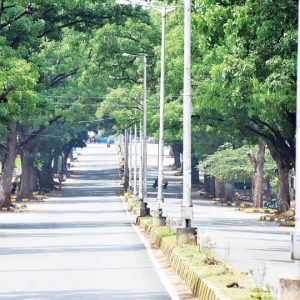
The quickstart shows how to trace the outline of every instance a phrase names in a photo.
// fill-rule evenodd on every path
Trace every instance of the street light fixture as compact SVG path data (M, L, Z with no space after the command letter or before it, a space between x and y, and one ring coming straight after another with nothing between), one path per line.
M126 0L116 0L116 4L127 5L137 5L153 9L161 13L162 19L162 27L161 50L161 67L160 90L160 115L159 138L159 142L158 165L158 186L157 201L158 205L156 214L159 219L162 215L162 204L164 200L163 189L162 185L163 179L164 149L164 109L165 87L165 37L166 17L168 13L175 10L179 6L170 6L166 7L160 6L156 6L143 1L131 0L132 1Z

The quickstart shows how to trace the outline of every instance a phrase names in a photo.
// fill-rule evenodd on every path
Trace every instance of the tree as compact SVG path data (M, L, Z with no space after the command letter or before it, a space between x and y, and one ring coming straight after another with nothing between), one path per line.
M194 23L198 30L196 37L198 47L195 54L199 59L194 70L195 79L201 83L196 90L196 103L194 113L203 117L206 122L224 132L229 132L237 137L245 138L250 142L255 142L261 139L265 141L277 165L280 181L279 204L279 212L288 209L289 203L288 172L295 165L295 132L296 34L297 6L296 1L223 1L199 1L195 3Z
M37 103L37 98L34 90L38 78L38 74L34 68L27 62L23 59L18 58L18 53L6 45L5 41L0 39L1 46L0 57L0 62L1 66L0 71L0 112L1 128L0 126L2 157L2 174L0 182L0 207L10 205L10 199L11 183L16 156L18 152L17 141L17 132L20 126L20 122L23 113L27 115L33 110L34 110Z
M58 112L67 108L62 106L58 110L52 98L45 99L44 95L49 93L49 89L56 89L51 94L59 97L72 90L67 88L69 82L81 73L86 75L86 68L80 59L80 65L64 56L66 47L62 47L59 54L58 50L50 59L50 50L53 45L58 46L57 41L62 41L63 46L72 44L77 47L77 54L81 48L81 41L89 41L95 30L110 22L122 24L129 16L133 18L142 17L147 23L148 17L146 12L130 8L121 8L115 5L114 1L104 1L97 3L88 0L63 2L52 0L42 1L38 0L29 2L25 0L13 3L3 0L0 3L0 41L1 47L0 62L5 64L0 80L4 82L0 88L0 99L4 104L1 108L0 116L1 130L0 134L3 138L1 155L2 167L2 175L0 183L0 206L11 206L10 195L10 186L14 161L17 153L21 152L24 159L24 168L30 161L27 151L31 149L30 143L38 143L37 139L46 131L48 126L64 117ZM76 35L77 41L68 39L68 28L81 33ZM90 48L85 64L93 55ZM48 51L50 60L46 61L44 53ZM7 66L11 64L12 73L8 73ZM24 68L24 74L19 75L21 68ZM30 79L34 86L29 86ZM39 145L44 147L44 142ZM66 103L70 103L68 98ZM26 92L28 95L25 100Z
M255 171L252 181L253 185L253 191L252 195L254 204L254 208L255 207L263 208L263 195L264 175L265 153L265 151L266 145L264 141L260 141L258 148L258 150L257 159L251 150L247 153L248 156L250 161L254 167Z
M207 174L214 176L218 182L226 183L229 188L229 184L233 185L234 182L249 181L253 179L255 174L255 180L251 181L256 191L254 194L254 204L260 207L263 203L258 201L262 196L262 188L265 178L270 177L275 174L276 166L268 151L264 160L263 152L266 150L262 149L264 145L263 143L257 148L246 146L234 149L231 144L226 143L222 146L214 153L208 156L201 162L200 167ZM253 162L249 160L247 156L250 152L252 161L258 152L258 158L254 161L260 161L258 167L257 162L253 165ZM227 199L231 200L234 195L231 188L231 194L227 194ZM263 170L260 169L265 166L264 170L266 175L264 179L262 176ZM261 163L265 160L265 164Z

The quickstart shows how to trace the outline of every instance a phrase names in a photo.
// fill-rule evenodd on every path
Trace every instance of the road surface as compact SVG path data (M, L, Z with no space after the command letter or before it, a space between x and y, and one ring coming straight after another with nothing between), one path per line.
M109 149L105 145L89 144L87 148L82 149L71 177L63 186L62 191L53 193L44 203L30 203L28 211L21 213L0 213L0 299L171 299L143 244L131 224L133 220L126 213L119 196L119 183L116 156L116 146L112 145Z
M203 240L205 246L213 249L217 256L226 261L230 265L241 271L246 272L250 271L254 273L254 278L258 284L264 284L276 295L279 291L279 278L294 278L299 275L299 265L290 259L290 238L291 228L283 227L279 227L273 223L257 221L261 214L249 214L238 211L231 207L216 206L211 200L200 199L198 189L193 192L194 215L193 226L197 227L199 232L198 240L203 246ZM168 188L165 192L165 200L163 207L164 214L170 220L173 226L179 225L180 221L180 216L182 193L182 176L174 176L175 172L169 166L173 163L173 159L168 156L169 152L166 146L165 153L165 177L169 182ZM149 179L148 188L149 206L152 210L156 208L156 201L157 191L150 187L157 175L157 144L148 144L148 149L149 157L148 161L149 171Z

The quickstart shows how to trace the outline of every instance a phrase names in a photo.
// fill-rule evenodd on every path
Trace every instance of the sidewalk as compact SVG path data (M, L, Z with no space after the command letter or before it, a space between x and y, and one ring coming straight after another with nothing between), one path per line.
M0 263L1 267L0 278L0 299L171 299L144 245L132 226L132 219L126 212L119 196L120 189L116 156L116 146L111 146L109 151L105 145L91 144L86 148L82 149L71 175L67 182L63 184L62 191L52 193L44 203L29 203L27 212L20 213L0 213Z
M259 283L269 287L274 294L277 294L279 286L279 278L285 277L289 278L294 277L298 274L298 267L296 263L290 259L290 236L291 228L281 227L273 223L268 222L258 221L260 214L248 214L242 211L238 211L232 207L218 206L208 199L200 199L199 191L194 190L192 194L194 209L194 215L193 226L198 227L198 237L199 243L205 241L205 245L210 248L222 259L232 266L243 272L249 272L251 269L256 279ZM175 171L168 167L174 161L168 157L168 152L166 149L165 154L165 177L169 182L169 186L165 193L165 202L163 206L164 215L171 220L171 225L178 225L180 222L180 217L182 193L182 176L174 176ZM156 209L156 190L152 189L151 185L154 179L157 175L157 145L148 144L148 151L151 155L148 161L149 171L148 194L149 205L151 209Z

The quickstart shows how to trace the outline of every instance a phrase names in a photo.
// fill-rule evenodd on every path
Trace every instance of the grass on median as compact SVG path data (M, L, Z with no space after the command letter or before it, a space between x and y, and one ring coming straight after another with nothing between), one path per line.
M219 259L208 249L203 249L197 245L176 245L176 234L174 230L167 226L157 227L152 227L152 222L150 217L140 219L140 225L149 235L156 246L160 248L172 267L186 282L190 287L194 294L205 298L199 294L199 279L216 292L216 295L221 295L230 299L237 300L270 300L275 298L271 296L269 291L259 288L254 282L250 276L246 274L229 267ZM220 299L217 297L211 299Z

